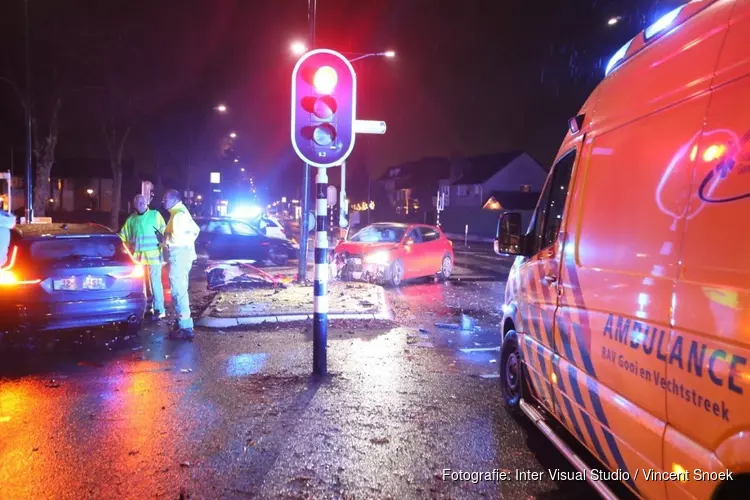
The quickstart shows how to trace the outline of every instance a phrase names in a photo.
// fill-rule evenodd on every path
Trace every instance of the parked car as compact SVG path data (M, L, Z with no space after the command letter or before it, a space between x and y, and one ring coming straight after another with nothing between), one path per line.
M339 275L342 279L361 279L398 286L405 280L436 275L443 279L448 279L452 273L454 261L454 254L452 244L438 227L418 224L414 225L395 223L377 223L365 227L348 240L340 241L335 247L332 258Z
M250 260L258 262L269 261L276 265L285 265L289 259L297 258L299 247L284 239L274 238L265 235L247 221L238 219L226 218L195 218L196 222L202 230L196 242L197 251L212 260Z
M263 216L250 222L251 224L263 234L269 237L283 239L288 239L287 237L286 230L279 220L274 217L267 216Z
M11 231L9 259L0 271L0 332L13 332L24 331L35 332L117 325L129 333L136 333L142 324L147 304L143 267L135 262L117 234L106 227L94 224L32 224L18 226Z

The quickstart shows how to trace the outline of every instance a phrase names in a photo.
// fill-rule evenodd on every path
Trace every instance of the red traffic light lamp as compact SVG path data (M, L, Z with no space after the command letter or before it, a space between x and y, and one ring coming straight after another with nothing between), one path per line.
M338 80L338 76L335 70L329 66L323 66L316 71L313 80L313 84L317 92L323 95L330 95L335 89Z
M350 62L340 53L327 49L317 49L304 54L297 63L292 74L291 135L292 144L299 157L311 166L323 168L341 165L352 152L355 140L356 94L356 74Z

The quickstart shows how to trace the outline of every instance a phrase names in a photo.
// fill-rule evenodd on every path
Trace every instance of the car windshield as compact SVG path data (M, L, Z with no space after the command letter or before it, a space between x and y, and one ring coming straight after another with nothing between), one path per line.
M385 243L396 243L401 241L405 232L405 228L400 226L378 225L373 225L364 228L351 238L353 242L376 243L382 242Z

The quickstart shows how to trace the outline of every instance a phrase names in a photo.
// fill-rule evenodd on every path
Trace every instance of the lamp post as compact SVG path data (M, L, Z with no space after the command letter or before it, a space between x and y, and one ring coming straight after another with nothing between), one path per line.
M25 159L26 173L26 211L25 215L27 223L31 223L33 218L33 197L32 174L32 143L31 100L30 40L28 6L28 0L24 0L24 7L25 31L25 49L26 97L25 113L26 131L26 155Z
M192 169L192 154L194 139L194 129L192 120L188 120L188 137L187 160L187 171L185 177L186 183L185 188L186 192L190 190L191 175ZM211 109L220 114L225 114L228 112L228 108L224 103L219 103ZM200 114L201 118L207 116L204 114Z

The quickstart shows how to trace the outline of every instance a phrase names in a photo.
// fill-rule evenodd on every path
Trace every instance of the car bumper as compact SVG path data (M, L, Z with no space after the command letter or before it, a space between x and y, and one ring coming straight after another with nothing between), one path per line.
M347 260L338 270L339 277L346 281L351 280L383 283L389 279L390 265L369 263L352 262L352 260Z
M142 321L147 307L147 300L145 296L140 294L135 294L125 298L78 301L52 302L25 304L2 304L2 310L10 312L0 320L0 330L14 330L23 329L37 331L44 331L86 328L92 328L128 322L135 323Z

